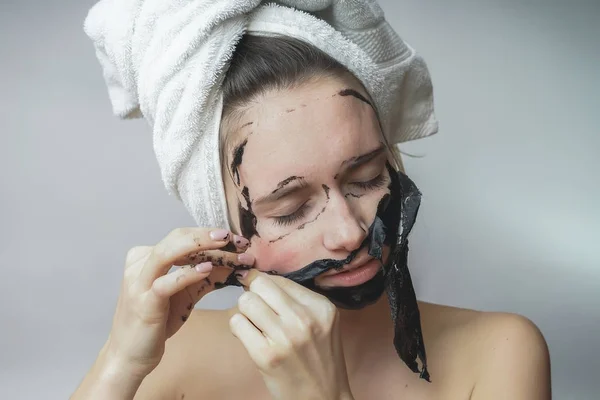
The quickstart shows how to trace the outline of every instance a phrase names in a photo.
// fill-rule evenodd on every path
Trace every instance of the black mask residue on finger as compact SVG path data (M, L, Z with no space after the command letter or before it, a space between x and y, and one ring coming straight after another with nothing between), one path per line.
M413 372L419 373L420 377L430 382L430 377L428 372L417 301L407 264L408 250L408 236L414 224L419 209L421 194L415 184L403 173L394 171L392 167L387 165L391 180L390 193L382 198L378 206L377 213L366 237L359 248L352 252L343 260L329 259L317 260L296 271L282 275L314 291L324 295L340 308L359 309L377 301L385 290L390 306L392 322L395 330L394 346L398 355ZM382 268L372 279L360 285L349 287L323 288L316 285L314 279L321 274L331 269L340 269L353 260L360 251L366 247L369 255L381 261ZM234 271L222 285L231 285L240 286ZM387 245L390 251L388 258L383 264L383 250ZM422 363L420 371L417 359Z

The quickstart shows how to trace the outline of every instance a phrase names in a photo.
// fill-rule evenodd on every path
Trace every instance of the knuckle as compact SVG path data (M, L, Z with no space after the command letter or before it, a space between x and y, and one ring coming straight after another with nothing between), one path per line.
M295 330L294 332L290 332L287 336L288 341L282 345L286 349L296 349L300 350L307 344L310 342L311 334L308 330Z
M168 258L168 248L169 246L164 242L166 241L163 241L154 246L151 257L155 262L160 263L161 263Z
M137 269L133 268L126 268L124 271L123 279L125 283L129 285L133 283L139 275L139 271Z
M328 311L324 313L323 323L326 329L331 329L335 323L338 319L338 316L339 312L335 307L331 310L328 310Z
M153 281L150 289L154 295L160 298L164 298L165 297L168 290L167 285L167 284L164 279L157 279Z
M291 339L294 344L303 344L312 337L313 333L317 333L320 331L320 327L318 323L307 315L303 314L298 316L298 319L293 331Z
M138 247L132 247L127 251L126 258L126 265L129 265L133 263L135 259L136 255L138 251Z
M132 305L133 308L137 308L140 304L139 304L142 297L142 292L138 286L134 284L130 286L125 288L124 297L126 300L128 304Z
M324 317L327 321L331 320L332 321L336 319L338 315L338 310L336 306L330 301L326 298L323 298L319 307Z
M137 246L130 248L127 252L125 262L127 267L128 266L129 266L137 261L147 254L151 251L152 247L148 246Z
M130 305L132 309L136 311L143 310L144 308L144 303L142 299L143 296L134 293L130 293L129 302Z
M159 280L155 280L152 282L151 289L156 295L161 296L162 290L162 285L160 281Z
M268 281L267 283L268 278L264 277L266 276L259 275L250 283L249 287L252 291L252 289L257 290L261 288L265 288L266 285L267 287Z
M283 355L288 355L292 353L297 349L301 347L302 342L302 338L295 338L293 334L285 333L282 337L278 338L277 343L278 354Z
M336 317L328 317L319 328L320 329L319 334L332 334L330 333L334 331L334 328L336 324Z
M181 281L185 280L190 276L189 271L191 270L187 269L183 269L183 268L177 271L175 278L175 283L176 285L180 284Z
M187 235L189 232L189 228L179 227L170 231L168 235L167 236L168 239L178 239L182 237Z
M240 325L240 318L237 314L229 318L229 325L231 329L235 331Z
M337 307L332 303L328 300L327 300L326 304L324 307L328 315L335 318L339 315L339 311Z
M242 312L249 310L254 302L255 301L254 294L250 292L244 292L239 296L238 301L238 307Z
M178 257L178 252L180 251L180 247L176 241L170 241L166 240L161 242L155 246L152 252L151 258L154 265L163 265L171 262Z
M251 300L253 294L250 292L248 292L246 291L239 296L239 302L241 303L245 303Z
M173 256L173 249L179 248L173 244L181 242L183 238L187 235L189 228L183 228L179 227L181 228L176 228L169 232L164 239L159 242L155 248L155 253L163 254L166 258Z
M281 351L276 350L273 348L268 348L261 351L262 356L259 362L261 368L267 370L272 370L276 369L282 365L286 357Z

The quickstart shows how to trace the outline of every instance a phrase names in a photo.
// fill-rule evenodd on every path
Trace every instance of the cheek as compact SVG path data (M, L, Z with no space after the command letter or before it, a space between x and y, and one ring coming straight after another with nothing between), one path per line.
M301 262L301 252L293 249L292 246L288 246L283 242L270 244L266 241L255 237L250 248L246 251L255 256L256 260L255 267L262 271L268 271L272 270L282 274L294 271L304 266Z
M364 228L370 227L373 222L374 222L378 207L383 198L391 192L386 188L363 194L360 198L354 198L350 197L346 200L350 203L355 215L360 215L364 224Z

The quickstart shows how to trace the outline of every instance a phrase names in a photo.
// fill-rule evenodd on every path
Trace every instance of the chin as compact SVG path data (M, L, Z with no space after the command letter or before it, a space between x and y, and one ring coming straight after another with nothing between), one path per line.
M324 295L333 303L340 308L352 310L358 310L375 303L381 298L385 290L385 277L382 267L376 273L374 277L358 285L349 287L338 286L330 287L316 287L315 291Z

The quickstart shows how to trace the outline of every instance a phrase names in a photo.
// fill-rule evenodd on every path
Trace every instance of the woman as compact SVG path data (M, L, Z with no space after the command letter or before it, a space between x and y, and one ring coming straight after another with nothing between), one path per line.
M131 248L125 263L125 275L111 333L92 368L72 397L76 399L441 399L550 399L549 358L545 342L537 327L527 319L514 314L482 312L419 302L420 324L427 355L419 360L420 376L399 359L388 301L380 291L356 307L335 307L348 299L334 295L365 287L377 277L392 255L389 246L384 246L379 260L364 243L371 235L384 199L392 194L397 169L402 168L399 156L384 138L378 116L363 85L346 68L321 51L296 39L246 35L238 45L223 85L224 102L221 126L222 166L231 231L207 228L186 228L174 230L156 245ZM195 303L223 282L233 283L234 278L245 288L236 308L220 311L192 310ZM312 290L285 277L320 260L351 260L315 276ZM168 272L174 264L182 268Z

